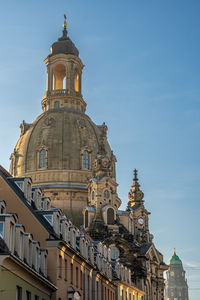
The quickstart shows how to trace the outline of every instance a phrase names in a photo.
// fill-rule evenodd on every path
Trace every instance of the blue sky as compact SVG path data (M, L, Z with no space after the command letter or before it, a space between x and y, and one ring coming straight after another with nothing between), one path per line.
M31 1L11 1L1 3L0 18L0 74L1 106L0 131L1 145L0 149L1 163L4 167L9 168L9 158L20 135L19 125L23 119L31 123L41 111L40 102L44 94L46 85L44 58L49 54L49 47L61 34L64 13L67 14L69 35L79 49L81 59L85 65L83 73L83 96L88 105L87 113L97 125L105 121L109 129L108 135L111 146L117 158L117 180L119 184L118 191L125 209L128 200L127 196L132 182L132 169L138 168L141 187L145 194L145 204L150 213L150 229L154 236L154 243L163 254L167 263L175 247L184 264L189 285L190 300L199 300L200 296L200 185L200 141L199 137L200 127L200 62L199 58L200 48L200 1L158 0L94 1L90 0L64 1L37 0Z

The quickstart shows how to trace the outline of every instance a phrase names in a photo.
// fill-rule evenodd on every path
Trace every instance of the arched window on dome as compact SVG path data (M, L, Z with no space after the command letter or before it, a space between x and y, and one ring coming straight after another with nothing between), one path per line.
M48 154L47 150L43 149L39 152L39 166L40 168L44 168L48 166L47 165Z
M83 153L83 169L89 169L89 152L86 150L84 150Z
M79 74L77 70L76 70L75 74L74 87L74 88L76 92L79 92Z

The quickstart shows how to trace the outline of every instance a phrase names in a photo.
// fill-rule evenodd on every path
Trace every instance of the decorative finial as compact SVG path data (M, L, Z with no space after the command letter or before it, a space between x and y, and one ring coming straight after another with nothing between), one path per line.
M133 179L133 183L132 188L129 193L128 196L128 197L130 201L128 203L128 207L132 207L137 204L143 204L144 201L143 200L144 195L142 191L140 189L140 185L138 181L138 176L137 178L138 173L137 169L134 169L133 174L134 175Z
M59 38L58 41L66 40L67 38L67 25L66 18L66 14L64 14L64 18L63 29L62 34L63 32L62 37Z
M63 26L65 30L67 28L66 15L65 13L64 15L64 21Z
M174 247L174 255L176 255L176 251Z
M138 180L137 173L138 173L137 169L134 169L134 179L133 177L134 182L138 182Z

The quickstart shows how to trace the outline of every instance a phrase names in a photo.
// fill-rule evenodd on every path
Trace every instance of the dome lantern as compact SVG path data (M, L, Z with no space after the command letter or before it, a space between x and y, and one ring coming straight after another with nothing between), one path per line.
M42 108L44 112L53 109L57 109L66 107L75 110L82 112L85 112L86 104L82 97L81 88L82 70L84 66L79 56L79 52L67 34L67 30L66 15L64 15L64 20L62 37L59 38L57 42L53 43L51 47L51 52L44 61L47 67L47 86L43 101L42 102Z

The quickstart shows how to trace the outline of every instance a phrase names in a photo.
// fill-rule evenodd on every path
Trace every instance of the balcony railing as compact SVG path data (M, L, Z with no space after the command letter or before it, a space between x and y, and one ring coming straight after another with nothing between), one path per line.
M65 89L56 89L58 90L53 90L49 92L48 91L48 96L64 96L68 94L69 94L69 90Z
M71 91L68 89L58 89L56 90L48 91L47 94L48 97L63 96L67 96L68 95L80 97L81 96L80 92L78 92L71 90Z

